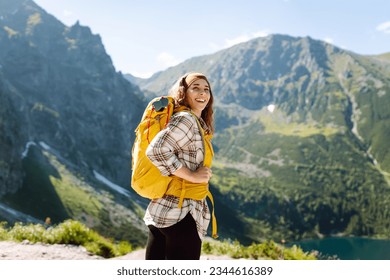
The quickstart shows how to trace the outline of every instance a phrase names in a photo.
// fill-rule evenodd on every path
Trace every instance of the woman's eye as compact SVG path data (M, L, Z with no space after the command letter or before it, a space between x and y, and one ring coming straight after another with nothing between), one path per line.
M199 88L199 87L196 87L189 89L193 92L204 92L209 93L210 92L208 88L202 89Z

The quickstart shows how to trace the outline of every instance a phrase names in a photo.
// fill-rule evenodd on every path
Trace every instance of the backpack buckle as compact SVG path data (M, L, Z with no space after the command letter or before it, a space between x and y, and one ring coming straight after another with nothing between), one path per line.
M169 102L167 98L166 98L163 97L158 100L154 102L153 103L152 105L155 111L158 112L162 111L164 109L168 106Z

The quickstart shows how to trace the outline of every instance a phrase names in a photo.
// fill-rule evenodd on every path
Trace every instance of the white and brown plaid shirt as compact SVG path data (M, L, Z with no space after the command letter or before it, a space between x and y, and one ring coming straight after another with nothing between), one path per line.
M196 121L192 115L188 112L179 112L172 116L166 128L159 132L150 144L146 152L147 156L156 166L165 177L172 174L184 165L191 170L195 170L203 164L204 154L203 140ZM199 236L202 240L206 234L210 219L210 212L205 199L203 200L184 199L182 208L178 208L179 198L172 196L164 196L163 198L155 199L151 201L146 211L144 219L146 225L153 225L159 228L169 227L180 221L190 212L196 223ZM205 130L207 126L202 119L198 119Z

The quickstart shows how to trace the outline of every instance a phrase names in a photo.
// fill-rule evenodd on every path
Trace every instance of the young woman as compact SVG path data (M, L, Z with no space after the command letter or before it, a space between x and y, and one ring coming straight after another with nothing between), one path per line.
M187 185L187 190L194 190L198 187L203 188L208 192L208 183L212 175L210 167L213 154L210 140L214 131L213 118L213 97L210 84L205 75L201 73L189 73L179 78L169 92L175 101L175 111L166 128L159 132L150 144L146 152L147 156L164 176L171 176L175 179L169 184L167 193L161 198L152 200L147 208L144 220L149 229L148 241L146 251L146 259L200 259L202 240L206 234L211 215L205 198L199 199L188 198L187 193L173 190Z

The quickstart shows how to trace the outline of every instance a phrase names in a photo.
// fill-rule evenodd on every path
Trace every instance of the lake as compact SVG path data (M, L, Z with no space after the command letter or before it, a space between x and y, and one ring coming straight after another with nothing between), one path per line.
M295 244L301 247L305 251L310 251L315 250L321 252L322 255L327 256L337 256L338 259L345 260L390 260L390 240L383 240L355 237L331 237L322 239L296 242L286 245L289 246Z

